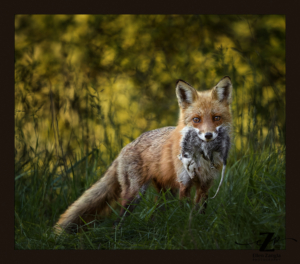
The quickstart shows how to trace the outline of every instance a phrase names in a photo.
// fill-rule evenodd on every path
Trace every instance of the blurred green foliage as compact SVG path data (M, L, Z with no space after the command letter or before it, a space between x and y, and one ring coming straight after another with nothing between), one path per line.
M39 145L36 150L57 149L57 155L73 155L80 150L86 154L94 148L105 150L105 136L109 139L118 150L145 131L168 125L176 125L178 109L175 93L175 81L180 78L190 83L198 90L210 89L225 75L231 76L234 88L234 96L233 111L235 123L236 146L240 148L249 143L249 138L259 141L266 135L271 126L275 129L274 135L284 138L285 132L285 17L280 15L249 15L245 16L229 15L125 15L17 15L15 21L15 118L16 134L15 151L20 154L31 147L35 150L37 138Z

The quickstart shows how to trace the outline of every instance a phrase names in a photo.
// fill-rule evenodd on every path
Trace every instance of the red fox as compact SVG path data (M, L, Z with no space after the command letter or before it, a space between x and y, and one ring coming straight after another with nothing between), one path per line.
M229 77L225 75L216 86L209 90L199 92L186 82L179 79L176 84L176 94L180 110L180 114L177 127L166 127L146 132L124 147L108 169L104 176L81 195L61 216L55 227L57 234L64 230L71 232L83 223L82 219L87 223L95 218L95 215L102 217L109 214L114 203L119 201L122 206L120 213L120 220L126 211L125 207L131 213L140 200L140 194L144 194L150 183L154 185L158 192L169 190L174 196L179 189L179 198L189 198L191 188L194 184L196 188L195 204L204 204L208 196L208 192L222 167L223 161L218 152L214 153L214 165L212 169L210 161L200 157L201 166L197 175L190 180L186 180L186 170L178 156L181 152L181 146L182 130L186 127L194 127L203 141L212 141L218 136L218 128L222 125L229 130L232 126L232 119L230 105L232 101L232 83Z

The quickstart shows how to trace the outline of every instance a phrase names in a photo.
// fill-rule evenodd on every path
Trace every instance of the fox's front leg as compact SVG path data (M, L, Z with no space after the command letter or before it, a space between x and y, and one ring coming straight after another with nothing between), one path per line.
M194 178L196 173L199 169L199 165L201 165L197 163L189 153L181 153L183 154L179 154L178 157L182 162L184 167L188 173L188 174L192 180Z
M206 182L199 181L201 182L196 182L196 189L195 204L195 208L197 211L198 209L200 214L205 214L205 210L207 206L208 194L208 192L212 184L212 180L210 180Z
M190 193L192 185L192 181L188 182L190 183L184 184L181 182L180 183L179 196L180 200L185 199L183 198L187 198L188 201L190 201Z

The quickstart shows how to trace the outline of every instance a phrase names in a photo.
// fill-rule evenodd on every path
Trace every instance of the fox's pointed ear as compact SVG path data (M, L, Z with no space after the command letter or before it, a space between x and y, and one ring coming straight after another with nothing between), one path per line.
M189 84L182 80L177 80L176 85L176 94L178 101L180 107L184 109L188 107L189 105L193 103L198 96L197 91Z
M212 93L212 97L217 100L221 102L226 102L227 104L231 104L232 100L232 85L231 80L229 76L224 76L219 82L213 89Z

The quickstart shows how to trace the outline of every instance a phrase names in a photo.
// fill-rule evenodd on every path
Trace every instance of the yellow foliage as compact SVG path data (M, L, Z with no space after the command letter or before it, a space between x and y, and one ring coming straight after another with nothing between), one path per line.
M184 79L198 89L210 88L218 82L221 77L234 74L235 93L232 108L235 115L236 128L242 126L244 130L253 129L252 112L248 115L248 110L254 91L262 95L259 103L270 110L274 109L274 105L268 106L269 101L280 98L285 106L285 87L284 80L285 68L283 40L273 33L261 45L255 32L262 29L285 31L285 16L272 15L260 16L239 16L231 21L229 16L207 16L155 15L140 16L129 15L17 15L15 21L16 32L15 37L16 62L15 77L15 93L16 125L21 124L27 146L35 146L38 134L39 140L39 149L48 148L52 150L60 137L63 146L56 146L58 154L69 145L77 153L87 144L84 148L91 148L91 144L96 144L104 154L108 148L120 149L120 138L125 145L132 139L138 137L142 131L153 129L163 125L176 125L178 109L175 93L175 79ZM275 84L278 94L274 93L274 89L265 75L267 71L279 76ZM237 134L237 147L246 144L247 137ZM228 23L228 30L218 31L218 26ZM111 145L104 147L105 132ZM35 115L38 121L33 121L33 114L42 105ZM50 98L50 86L53 93L53 99ZM270 67L260 66L267 62ZM266 136L266 126L262 134ZM256 45L254 49L249 43ZM258 115L258 123L262 121ZM269 45L267 50L264 45ZM161 117L156 120L155 116Z

